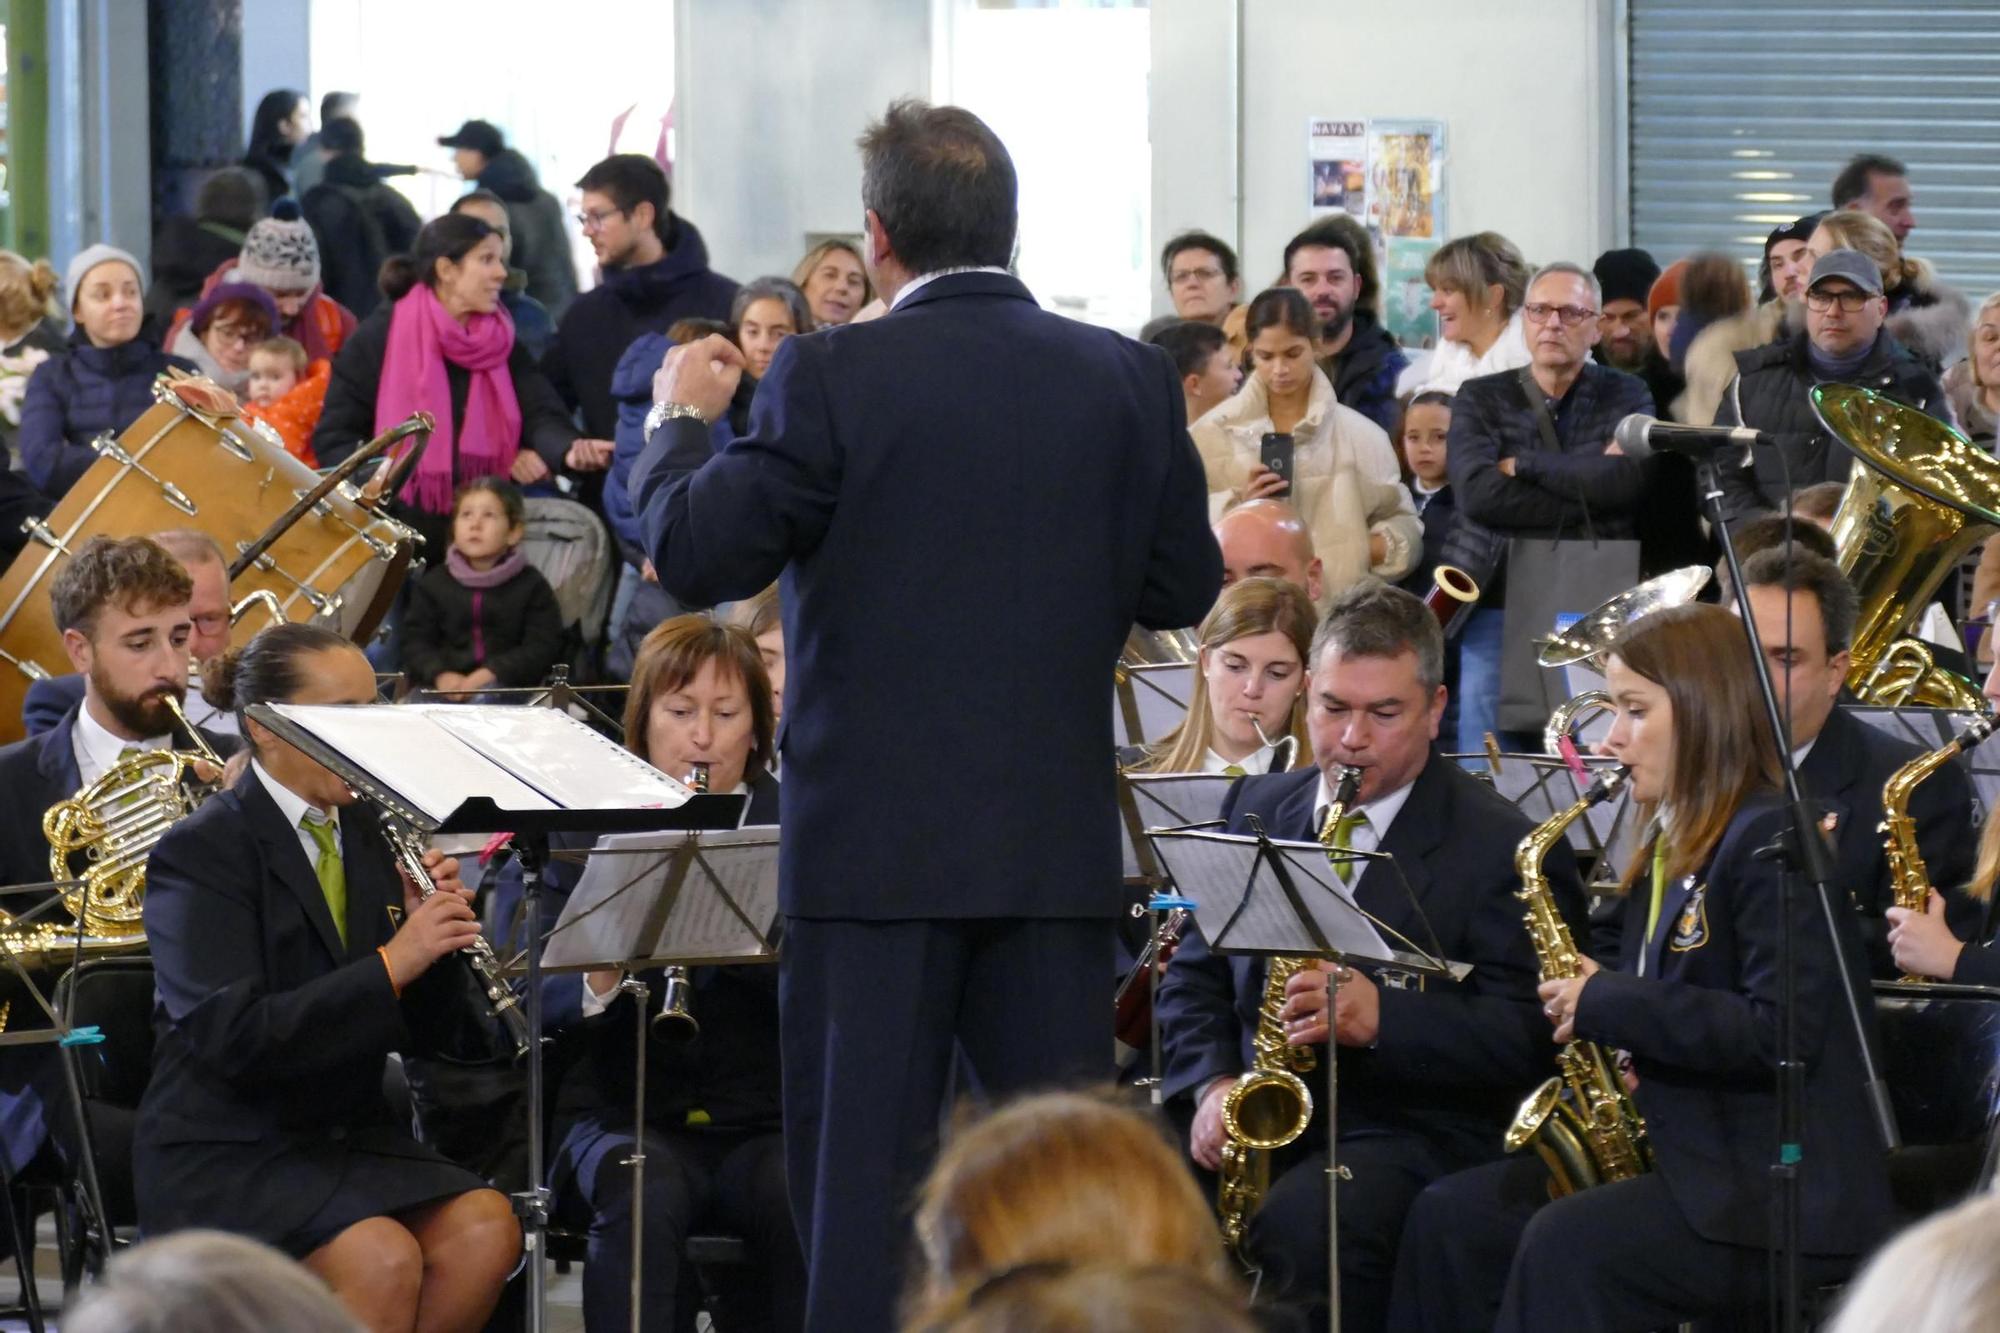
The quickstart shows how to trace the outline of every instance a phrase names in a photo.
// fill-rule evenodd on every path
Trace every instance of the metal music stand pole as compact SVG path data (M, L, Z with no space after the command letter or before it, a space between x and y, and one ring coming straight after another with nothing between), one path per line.
M642 1333L642 1304L644 1188L646 1156L644 1141L646 1126L648 1015L650 986L638 976L626 976L617 988L632 997L635 1010L635 1048L634 1141L631 1153L623 1162L632 1168L630 1311L631 1333Z
M527 1022L532 1037L527 1064L527 1183L513 1198L517 1214L522 1218L528 1275L526 1333L545 1333L547 1315L546 1239L550 1194L545 1182L543 1119L545 1089L541 903L549 846L546 833L522 833L515 836L514 845L523 872L523 918L527 926L525 975Z

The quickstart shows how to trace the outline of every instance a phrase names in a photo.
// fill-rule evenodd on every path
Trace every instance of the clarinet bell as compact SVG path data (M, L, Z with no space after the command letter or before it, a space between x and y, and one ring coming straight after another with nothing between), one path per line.
M650 1019L650 1032L653 1038L675 1046L688 1045L700 1035L700 1026L691 1009L691 984L685 968L667 968L664 978L661 1007Z

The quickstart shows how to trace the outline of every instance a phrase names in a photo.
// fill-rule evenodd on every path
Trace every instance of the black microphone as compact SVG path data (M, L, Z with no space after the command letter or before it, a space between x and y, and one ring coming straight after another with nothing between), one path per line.
M1657 452L1672 452L1700 461L1723 449L1773 445L1777 442L1766 433L1744 426L1695 426L1664 422L1645 414L1632 414L1623 418L1615 428L1614 439L1626 457L1643 459Z

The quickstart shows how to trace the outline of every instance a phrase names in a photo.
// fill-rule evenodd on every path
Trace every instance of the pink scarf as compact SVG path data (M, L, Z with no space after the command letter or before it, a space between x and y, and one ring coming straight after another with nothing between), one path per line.
M451 317L429 287L419 283L394 305L378 389L374 426L378 435L420 410L431 413L439 432L402 490L402 499L428 514L448 514L459 481L507 474L519 449L522 420L508 365L514 342L513 322L504 309L472 315L463 326ZM463 425L455 430L447 362L471 371Z

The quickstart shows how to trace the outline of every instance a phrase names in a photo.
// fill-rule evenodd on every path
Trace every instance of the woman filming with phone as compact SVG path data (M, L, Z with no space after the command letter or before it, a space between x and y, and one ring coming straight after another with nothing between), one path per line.
M1249 499L1287 497L1305 521L1324 569L1323 596L1330 597L1369 573L1392 582L1410 571L1422 557L1423 532L1393 448L1383 430L1364 415L1337 403L1331 382L1313 361L1318 325L1307 300L1293 288L1273 288L1251 301L1245 323L1253 370L1240 390L1190 426L1207 474L1213 516Z

